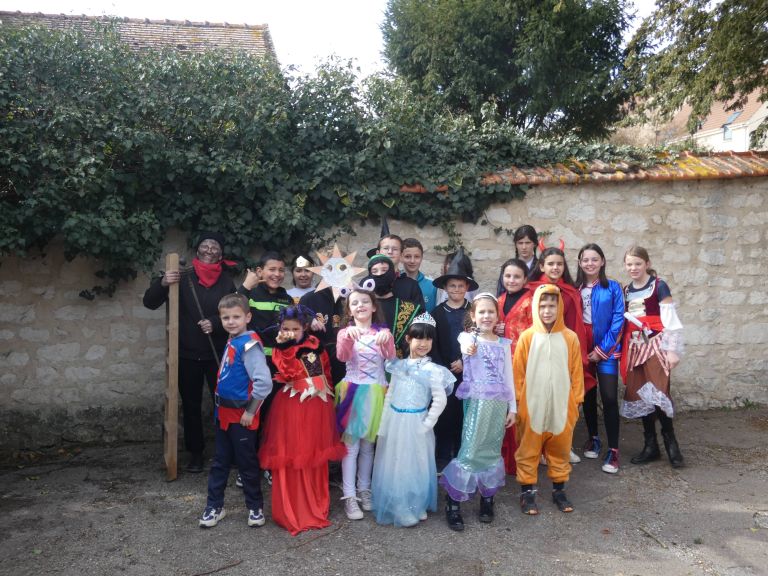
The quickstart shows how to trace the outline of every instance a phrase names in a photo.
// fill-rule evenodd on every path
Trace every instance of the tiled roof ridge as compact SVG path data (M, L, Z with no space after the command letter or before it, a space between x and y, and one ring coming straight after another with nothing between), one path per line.
M133 18L117 16L103 15L99 16L82 14L83 15L65 14L51 14L40 12L24 12L18 10L14 11L0 11L0 20L3 14L14 15L27 15L65 20L116 21L127 23L168 25L205 27L210 28L215 27L253 29L268 29L268 24L251 24L245 23L239 24L235 24L227 22L219 22L180 20L167 19L155 20L147 18Z
M573 158L553 165L534 167L512 167L482 176L481 184L487 186L496 184L519 185L567 185L635 182L640 181L684 181L708 179L727 179L753 177L768 177L768 151L694 153L689 151L684 151L678 154L669 153L667 157L661 156L658 162L649 166L643 166L637 161L621 161L609 163L599 160L581 162ZM424 193L428 190L418 182L401 185L400 191L408 193ZM438 192L447 192L449 188L446 184L434 188Z

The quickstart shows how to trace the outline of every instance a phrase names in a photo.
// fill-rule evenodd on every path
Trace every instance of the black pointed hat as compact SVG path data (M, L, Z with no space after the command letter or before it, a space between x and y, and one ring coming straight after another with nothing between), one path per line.
M382 216L380 239L390 235L390 232L388 222L386 216ZM377 246L367 251L366 255L369 259L378 252L378 242Z
M433 285L438 288L444 289L446 282L450 279L456 278L464 280L468 283L468 291L473 291L479 288L478 284L469 274L466 266L468 259L465 255L463 247L460 246L451 261L445 274L433 280Z

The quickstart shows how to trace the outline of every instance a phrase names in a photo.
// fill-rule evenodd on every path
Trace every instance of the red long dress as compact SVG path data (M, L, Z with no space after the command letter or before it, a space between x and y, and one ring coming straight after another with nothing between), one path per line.
M328 473L328 461L342 459L347 449L341 441L336 427L329 359L317 338L310 335L301 342L285 347L279 345L274 348L272 358L277 370L274 380L284 385L276 394L266 421L259 455L260 465L272 471L272 519L293 535L308 529L319 529L332 525L328 520L330 503Z
M517 342L521 333L532 325L531 305L532 301L532 293L527 286L523 288L524 293L505 316L504 311L505 304L508 293L504 291L499 298L499 316L505 324L504 336L512 341L511 350L513 358ZM507 475L516 475L516 467L515 452L517 448L515 425L506 429L502 444L501 450L505 465L505 471Z

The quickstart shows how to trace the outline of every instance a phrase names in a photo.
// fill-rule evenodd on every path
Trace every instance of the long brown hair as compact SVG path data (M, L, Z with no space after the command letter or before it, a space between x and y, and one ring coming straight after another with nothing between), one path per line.
M354 288L347 296L344 303L344 314L342 320L341 326L345 327L353 324L354 320L351 313L349 302L353 294L356 293L366 295L370 298L374 308L371 321L373 326L386 327L386 321L382 309L377 300L375 292L359 288Z
M650 259L648 251L643 247L636 245L632 245L626 252L624 256L624 261L626 261L626 257L630 256L639 258L649 264L650 263ZM649 276L657 277L658 273L652 268L647 268L647 272Z

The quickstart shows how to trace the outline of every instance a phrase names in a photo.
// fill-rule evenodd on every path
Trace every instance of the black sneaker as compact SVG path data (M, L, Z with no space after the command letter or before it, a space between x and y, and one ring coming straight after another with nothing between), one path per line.
M445 510L446 514L446 519L451 530L458 531L464 531L464 525L460 510L460 504L449 497L447 497Z
M494 502L493 497L481 497L480 501L479 520L484 523L489 523L493 521L494 517Z
M520 495L520 503L522 512L527 515L538 515L538 508L535 499L536 490L524 490Z
M555 489L552 494L553 501L561 512L569 513L574 510L573 506L567 497L563 489Z
M202 473L204 470L204 461L202 453L191 453L189 462L186 467L186 471L190 473Z

